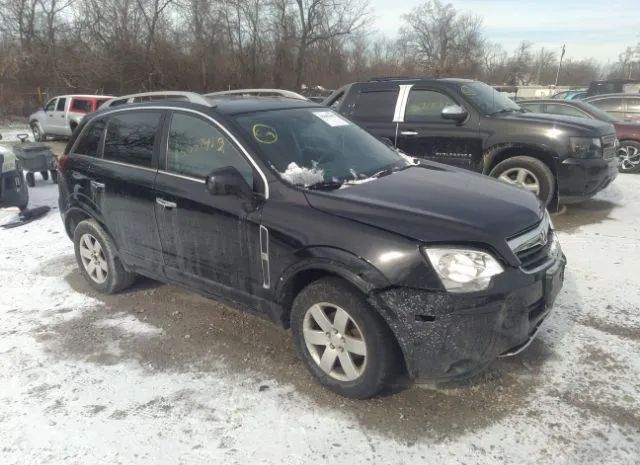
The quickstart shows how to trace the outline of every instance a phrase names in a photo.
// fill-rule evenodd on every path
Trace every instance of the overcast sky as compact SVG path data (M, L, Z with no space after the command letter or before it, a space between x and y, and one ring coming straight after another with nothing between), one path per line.
M565 58L583 58L592 57L603 63L616 60L619 53L629 46L640 42L640 0L543 0L526 2L514 0L457 0L443 3L450 3L458 10L472 13L482 17L485 36L490 40L501 44L510 52L521 40L528 40L539 46L559 51L563 43L567 45ZM401 16L423 1L417 0L370 0L376 19L376 29L391 37L396 36L401 23Z

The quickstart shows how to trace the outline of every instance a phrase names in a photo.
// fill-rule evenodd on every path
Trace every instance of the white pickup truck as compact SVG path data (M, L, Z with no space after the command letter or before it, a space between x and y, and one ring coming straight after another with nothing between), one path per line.
M29 124L32 130L35 141L44 141L49 136L56 136L69 137L82 118L88 113L94 111L98 108L105 102L112 99L112 96L100 95L61 95L53 98L40 110L29 116Z

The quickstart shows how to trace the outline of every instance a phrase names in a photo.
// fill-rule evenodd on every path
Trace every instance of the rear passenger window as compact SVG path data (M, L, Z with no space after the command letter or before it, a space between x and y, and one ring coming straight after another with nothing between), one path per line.
M56 112L57 111L63 111L65 110L66 98L59 98L57 104Z
M623 103L621 98L609 98L605 99L601 99L590 102L588 102L605 111L616 111L620 112L623 111Z
M445 122L441 115L442 110L447 106L456 104L451 98L439 92L427 90L412 90L409 95L407 102L405 113L405 122Z
M547 104L547 113L577 117L583 118L588 117L586 114L579 110L568 105L556 104Z
M392 122L399 90L387 90L385 91L378 91L362 92L358 95L352 117L357 120L367 121Z
M151 111L138 111L113 115L109 120L106 133L103 159L132 164L144 167L151 167L155 140L161 116L161 112Z
M229 140L215 127L210 123L199 118L181 113L175 113L172 117L168 141L167 170L176 173L203 179L216 169L231 166L235 167L243 176L249 185L253 186L253 171L251 166Z
M88 128L83 133L79 141L74 150L74 153L95 157L99 156L99 150L101 138L105 127L105 119L100 119L89 124Z
M70 111L75 112L87 113L91 111L91 100L74 98L72 101Z

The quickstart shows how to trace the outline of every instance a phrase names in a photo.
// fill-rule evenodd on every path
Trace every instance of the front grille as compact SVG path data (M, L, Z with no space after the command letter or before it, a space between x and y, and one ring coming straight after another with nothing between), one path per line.
M549 253L553 240L553 233L550 228L548 229L546 242L537 244L529 248L518 251L516 255L521 262L522 268L528 271L536 268L544 264L549 258Z
M602 137L603 154L603 158L608 159L613 158L616 153L616 134L611 134Z
M551 259L550 254L554 239L555 240L548 213L546 213L542 221L535 227L508 240L508 244L521 263L521 268L526 271L531 271L543 265Z

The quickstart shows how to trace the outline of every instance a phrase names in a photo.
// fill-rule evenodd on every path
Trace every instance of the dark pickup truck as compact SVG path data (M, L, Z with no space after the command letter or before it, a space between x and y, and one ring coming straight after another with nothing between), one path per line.
M517 185L537 195L547 205L554 202L570 203L585 200L609 185L618 174L616 151L618 143L613 125L598 121L552 115L532 114L521 108L504 94L481 82L461 79L397 79L393 78L349 84L336 91L323 102L346 116L374 135L412 156L436 161L490 175L506 182Z

